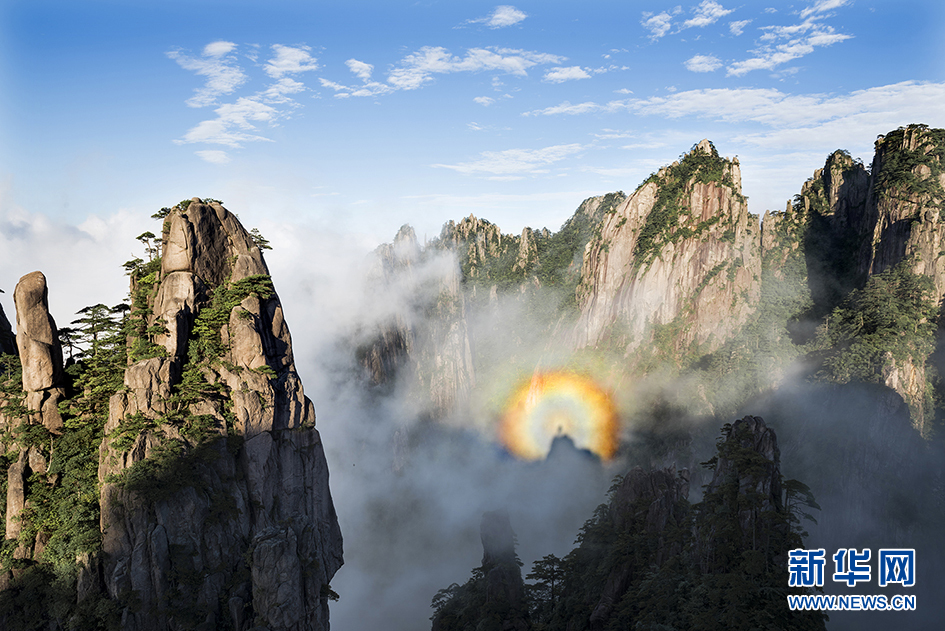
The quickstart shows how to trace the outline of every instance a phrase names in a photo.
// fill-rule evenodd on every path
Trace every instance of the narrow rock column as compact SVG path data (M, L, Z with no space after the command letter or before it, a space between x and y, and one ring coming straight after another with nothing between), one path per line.
M48 309L46 277L39 270L21 277L14 292L17 329L16 343L20 353L22 369L23 390L27 393L26 408L38 413L39 420L48 430L55 433L61 430L63 423L58 410L58 403L65 397L62 352L56 325Z

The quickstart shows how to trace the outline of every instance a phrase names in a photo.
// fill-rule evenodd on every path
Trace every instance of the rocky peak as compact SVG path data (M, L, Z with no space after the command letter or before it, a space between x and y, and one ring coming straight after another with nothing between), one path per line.
M870 213L872 238L861 258L861 264L867 273L876 274L893 267L901 261L911 257L914 271L931 277L935 284L939 302L945 295L945 261L939 254L945 247L945 220L945 130L930 128L924 125L909 125L878 138L872 166L872 183L868 202Z
M480 534L484 552L482 566L489 567L502 563L515 563L515 549L514 534L507 511L500 510L484 513L480 525Z
M527 272L534 263L537 257L536 231L526 226L522 232L519 242L518 252L513 267L513 271Z
M706 488L706 496L716 494L737 514L743 543L745 549L756 549L752 542L756 532L764 531L765 512L783 513L780 465L780 451L775 432L767 426L761 417L746 416L730 426L720 447L713 476ZM738 498L748 498L747 502Z
M410 225L406 224L400 228L395 236L393 243L393 249L394 255L399 265L406 266L416 262L420 256L420 249L414 229Z
M141 631L175 629L198 624L244 629L254 620L272 630L328 629L327 585L342 562L341 538L328 485L328 471L311 401L305 396L293 361L291 337L261 252L240 222L219 203L195 199L172 210L164 222L164 251L158 272L142 269L132 273L133 313L150 313L147 327L129 340L130 348L144 348L146 357L132 361L124 373L125 389L112 396L100 460L103 588L123 607L123 626ZM127 599L133 594L140 606L131 607Z
M240 224L236 217L217 202L205 203L198 198L193 198L186 208L173 211L165 220L163 228L163 255L161 261L161 273L164 278L174 272L190 272L204 283L215 287L226 281L237 281L252 275L269 274L260 250L253 241L251 236Z
M456 224L452 221L447 222L442 229L440 237L441 242L457 252L463 264L463 270L471 279L478 275L479 269L498 258L508 244L503 243L503 236L498 226L486 220L477 218L471 214Z
M515 551L515 537L507 511L502 510L483 513L480 530L484 551L482 568L485 582L486 609L502 613L502 628L511 631L524 631L529 628L527 621L528 608L525 599L525 591L520 568Z
M599 231L586 247L578 295L581 314L572 338L577 347L606 345L629 353L654 337L660 327L678 323L681 334L674 339L672 354L695 344L711 351L731 336L746 320L757 297L760 262L757 218L748 214L738 162L721 158L710 141L701 141L677 163L664 168L646 180L630 197L604 216Z

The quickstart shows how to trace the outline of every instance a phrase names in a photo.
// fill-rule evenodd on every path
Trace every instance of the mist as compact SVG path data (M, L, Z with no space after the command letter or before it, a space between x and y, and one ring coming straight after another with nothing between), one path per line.
M667 365L639 378L610 378L621 421L618 456L606 464L575 449L556 450L547 461L525 462L514 458L499 442L495 430L505 402L518 383L535 370L565 365L574 357L563 345L552 343L522 293L502 294L488 300L465 291L464 323L480 357L473 385L437 418L428 390L418 389L416 376L406 364L391 384L371 385L354 351L390 325L417 331L413 353L444 343L445 331L428 308L444 288L457 287L458 263L448 251L416 256L386 276L379 275L378 254L349 237L303 231L268 257L295 339L295 355L309 396L313 399L331 470L331 488L345 540L345 564L331 584L341 599L330 607L335 629L385 628L395 631L428 627L433 595L453 582L463 584L483 557L478 528L483 511L508 509L526 574L534 561L549 553L564 557L573 547L578 529L604 499L611 479L634 465L688 468L692 475L690 502L697 502L710 474L698 464L713 455L720 425L749 414L761 416L778 434L783 475L809 484L822 510L813 512L817 523L805 522L807 548L916 548L918 612L878 614L833 611L828 629L936 628L945 610L936 592L945 581L945 550L941 538L945 507L945 455L912 427L908 406L890 388L868 384L827 385L809 381L810 368L801 358L766 374L768 385L746 401L744 383L723 383L723 405L709 406L696 374L681 375ZM562 299L552 292L532 297L555 304ZM766 357L757 357L754 364L765 367Z
M690 501L697 502L705 475L698 463L711 457L720 424L751 414L761 416L778 434L783 475L808 483L821 507L807 527L807 548L916 548L918 611L898 614L831 613L828 629L936 628L945 612L939 592L945 581L945 548L941 536L945 515L945 457L938 442L924 441L910 422L908 406L891 389L870 384L827 385L810 383L801 362L787 366L771 379L777 385L743 403L738 388L732 387L730 412L704 405L696 379L664 367L642 379L602 380L614 390L621 422L618 456L606 463L579 449L559 447L543 462L517 460L498 440L496 427L509 394L534 371L566 365L572 354L536 324L535 303L561 301L561 296L535 288L531 302L520 293L486 297L464 292L464 325L479 357L474 381L444 408L432 402L407 363L390 384L372 385L354 351L396 323L417 332L414 352L436 349L449 333L428 309L445 287L458 290L458 263L450 252L432 252L387 276L379 275L375 239L291 225L273 231L262 224L275 249L266 255L293 336L295 360L308 396L313 400L331 474L331 489L345 542L345 564L331 582L340 599L331 605L331 625L342 631L377 627L394 631L428 628L433 595L453 583L464 583L483 557L478 527L483 511L508 509L525 575L534 561L548 554L563 556L571 550L580 527L604 499L612 478L633 465L687 467L693 472ZM51 310L60 326L66 326L80 307L99 302L118 303L128 290L120 264L140 251L134 237L150 223L122 212L75 227L56 225L41 215L8 208L0 215L0 302L13 322L12 290L17 278L37 268L48 275Z
M604 463L588 452L561 443L545 461L527 462L515 458L499 442L495 431L501 406L515 384L540 365L550 365L554 360L520 300L506 297L466 311L467 327L489 346L477 350L485 356L506 358L475 374L475 386L439 418L428 391L419 390L415 371L405 364L391 384L372 385L356 359L355 349L392 324L445 335L426 308L444 288L455 287L459 264L450 252L436 252L413 260L386 278L378 277L378 256L335 235L310 233L298 236L298 257L290 244L268 258L293 336L296 359L309 397L315 402L318 426L330 465L332 494L345 542L345 564L331 583L341 599L331 605L331 622L334 629L384 628L393 631L424 628L430 624L431 600L438 590L466 581L483 556L478 526L483 512L503 508L510 514L524 573L545 554L567 555L582 524L604 500L611 479L622 467L615 461ZM438 341L417 339L413 351L421 355ZM280 270L281 261L291 261L292 269Z

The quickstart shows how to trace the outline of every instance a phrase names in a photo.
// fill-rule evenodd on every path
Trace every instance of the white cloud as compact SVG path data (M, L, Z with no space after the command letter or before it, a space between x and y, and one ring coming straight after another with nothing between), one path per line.
M203 51L203 55L207 57L221 57L228 54L236 49L236 43L224 41L220 40L206 45Z
M744 32L744 28L753 21L750 19L745 20L735 21L729 23L729 29L732 34L736 36L740 35Z
M217 164L223 164L228 163L230 159L226 152L221 150L201 150L194 153L203 160L210 163Z
M556 67L548 70L544 76L543 81L551 83L560 83L571 80L586 79L592 77L589 73L579 66L574 66L570 67Z
M335 90L337 92L344 91L348 91L351 89L349 87L320 77L319 81L323 87Z
M698 72L702 73L707 72L711 72L722 66L722 62L717 57L710 55L696 55L685 62L685 67L692 72Z
M593 134L595 138L603 140L629 138L634 137L634 133L605 128L599 133Z
M664 36L671 30L672 24L672 15L665 11L655 15L651 13L644 13L641 25L650 32L650 39L655 40Z
M496 7L491 15L481 18L470 20L467 23L483 23L491 29L501 28L511 26L520 22L527 18L527 14L512 6L506 5Z
M256 129L255 123L273 123L281 116L279 111L255 98L240 97L235 103L223 104L215 110L217 118L212 120L204 121L189 130L182 139L174 141L178 144L202 143L219 144L235 148L241 147L243 142L252 141L265 141L269 139L253 133Z
M373 97L393 92L396 88L387 84L370 80L375 66L355 59L350 59L345 62L351 72L364 81L362 86L348 86L322 78L320 78L320 82L323 87L334 90L336 98L363 97Z
M800 145L821 134L844 141L840 146L857 138L872 138L876 134L911 122L931 120L941 112L941 103L945 101L945 83L925 83L909 81L838 95L807 94L793 95L774 89L747 88L741 89L709 89L678 92L669 96L611 102L604 104L589 102L575 105L565 102L560 105L530 112L525 115L573 115L625 111L639 115L656 116L672 119L687 119L702 118L733 124L758 123L769 130L741 137L747 142L775 146L780 142Z
M718 3L711 0L704 0L694 9L695 17L685 21L681 27L682 29L694 27L704 27L713 24L721 18L733 12L731 9L726 9Z
M834 28L817 22L820 16L810 17L801 23L783 26L772 26L760 27L765 32L760 39L766 43L753 52L755 56L731 64L726 71L729 76L741 76L755 70L773 70L779 66L812 53L818 47L828 46L852 38L852 35L837 33Z
M431 166L450 169L467 175L480 174L489 174L495 176L518 176L524 174L534 174L547 173L546 166L562 160L571 155L581 152L585 148L579 144L570 144L566 145L557 145L534 150L514 149L496 152L483 152L479 160L455 165L437 164Z
M393 88L407 90L417 89L433 79L433 74L444 74L460 72L496 71L525 77L529 68L538 65L560 63L566 58L555 55L515 49L499 48L488 49L476 48L467 50L465 57L453 56L447 49L440 47L423 47L420 51L410 54L400 62L400 66L393 69L388 76L388 82Z
M297 105L297 103L285 95L300 93L307 89L303 84L289 77L284 77L272 84L264 91L258 95L264 102L272 104L290 104Z
M802 10L800 14L801 19L805 19L812 15L819 14L847 5L850 0L818 0L815 4Z
M235 63L235 58L231 53L237 48L233 42L217 41L205 46L202 57L198 58L185 55L179 50L173 50L166 53L169 58L174 60L183 68L207 79L204 86L195 90L195 95L186 101L188 106L197 108L216 104L218 96L230 94L246 81L247 77L240 67Z
M586 102L572 105L568 100L558 105L538 110L526 112L522 115L528 116L543 115L555 115L559 114L576 115L595 112L608 111L607 106L603 106L593 102Z
M79 309L98 302L112 305L124 300L128 290L128 281L121 271L121 263L135 257L139 245L133 238L141 232L141 218L147 216L141 211L119 210L106 201L100 215L92 215L80 225L70 225L55 217L28 211L13 203L10 190L6 184L0 184L0 287L8 293L0 294L4 302L4 310L9 319L15 318L12 296L14 287L20 277L35 270L42 270L48 281L50 310L59 326L68 326Z
M370 80L374 67L373 65L363 62L357 60L352 58L345 62L351 72L357 76L357 77L366 82Z
M292 47L276 44L270 47L275 54L264 66L265 73L273 78L278 79L285 75L315 70L319 68L316 58L311 57L309 46Z
M216 105L216 119L202 121L187 131L183 137L173 142L179 144L206 143L238 148L245 142L270 140L258 134L257 125L264 123L271 126L301 105L289 96L307 90L304 84L287 75L313 70L318 67L315 59L311 57L308 47L271 46L274 55L263 68L266 74L276 80L263 90L251 96L239 97L235 102L219 104L219 96L231 93L248 79L234 62L237 45L223 40L213 42L204 47L202 58L190 58L179 51L172 51L166 54L184 68L208 77L206 84L186 103L193 107ZM195 153L207 162L222 163L230 159L222 150L206 150ZM259 47L251 44L250 51L256 51Z
M473 99L476 103L484 106L488 106L494 103L496 99L486 96L480 96Z

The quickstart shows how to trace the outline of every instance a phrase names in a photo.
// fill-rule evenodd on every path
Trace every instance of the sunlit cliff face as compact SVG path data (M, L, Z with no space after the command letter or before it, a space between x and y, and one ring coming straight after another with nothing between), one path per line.
M614 455L617 445L617 418L616 409L609 393L589 377L569 372L545 372L535 374L518 388L510 398L501 421L499 432L502 443L517 457L529 460L537 460L546 457L554 437L566 434L573 439L577 447L590 450L604 460L608 460Z

